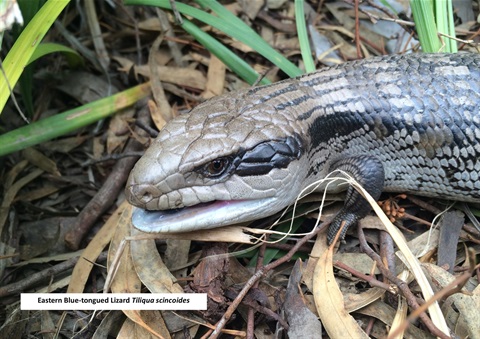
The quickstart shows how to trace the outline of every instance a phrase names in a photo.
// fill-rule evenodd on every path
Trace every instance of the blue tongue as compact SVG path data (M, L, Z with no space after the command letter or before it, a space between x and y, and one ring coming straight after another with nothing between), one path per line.
M132 216L132 224L137 228L143 231L148 231L152 232L157 227L159 232L162 231L161 225L164 223L166 227L170 223L175 219L188 218L194 217L196 212L200 211L202 208L215 203L215 201L205 203L201 203L193 206L181 208L166 210L158 210L152 211L146 210L139 208L134 208Z

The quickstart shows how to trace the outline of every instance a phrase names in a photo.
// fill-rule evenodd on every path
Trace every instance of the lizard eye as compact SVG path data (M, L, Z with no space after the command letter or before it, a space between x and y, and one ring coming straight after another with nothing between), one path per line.
M204 174L209 177L217 177L223 174L229 167L230 163L230 159L224 157L222 158L218 158L204 165L203 170Z

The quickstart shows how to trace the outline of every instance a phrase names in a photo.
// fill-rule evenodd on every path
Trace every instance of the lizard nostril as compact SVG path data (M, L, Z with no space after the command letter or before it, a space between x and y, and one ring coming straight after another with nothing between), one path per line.
M156 192L155 188L150 186L144 185L138 185L134 184L129 187L128 191L127 198L129 198L130 203L139 207L145 208L147 204L153 200L158 196L158 192Z
M148 191L144 191L146 192L142 192L139 196L141 202L146 203L147 203L153 199L153 195L152 192Z

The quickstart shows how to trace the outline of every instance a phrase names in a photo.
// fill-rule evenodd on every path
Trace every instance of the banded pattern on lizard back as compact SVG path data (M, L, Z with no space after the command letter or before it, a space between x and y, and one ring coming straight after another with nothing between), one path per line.
M217 227L264 217L278 212L294 202L298 195L305 187L339 169L349 173L377 199L382 191L410 193L480 203L480 104L480 55L464 53L460 54L415 54L379 57L347 63L274 84L226 94L200 104L187 115L181 115L168 123L133 169L126 190L128 200L137 207L132 220L136 227L147 232L180 232ZM362 197L352 189L348 189L344 208L333 221L329 234L330 242L344 219L348 226L367 214L370 208Z

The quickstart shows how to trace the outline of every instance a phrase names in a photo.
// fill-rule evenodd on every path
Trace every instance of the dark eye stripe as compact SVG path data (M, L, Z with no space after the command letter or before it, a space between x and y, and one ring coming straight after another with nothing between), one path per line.
M246 151L238 156L234 161L236 165L235 174L242 176L262 175L267 174L274 168L286 168L291 162L300 158L304 152L304 147L299 135L295 135L278 140L270 140L259 144L250 150Z
M243 150L234 155L230 155L218 158L196 168L195 171L207 178L218 179L224 178L233 173L240 176L255 176L268 174L273 168L286 168L291 162L300 158L303 154L305 149L302 139L296 134L295 135L286 137L282 139L270 140L260 143L249 150Z

